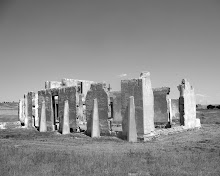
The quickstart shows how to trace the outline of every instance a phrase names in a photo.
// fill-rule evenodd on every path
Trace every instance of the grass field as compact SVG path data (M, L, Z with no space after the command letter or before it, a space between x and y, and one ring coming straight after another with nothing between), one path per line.
M90 175L97 176L110 175L114 176L119 175L172 175L220 175L220 110L201 110L197 112L197 117L201 119L202 124L202 128L195 130L190 130L180 133L169 135L163 135L151 141L146 142L130 143L115 137L107 136L97 139L93 139L82 134L74 133L67 135L61 135L55 132L40 133L34 130L20 129L14 129L0 130L0 175L22 175L20 176L59 175Z

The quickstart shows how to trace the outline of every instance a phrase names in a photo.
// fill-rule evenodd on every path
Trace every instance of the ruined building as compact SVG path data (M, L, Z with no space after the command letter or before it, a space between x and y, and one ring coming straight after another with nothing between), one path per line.
M97 114L100 132L101 135L107 135L115 130L111 127L115 125L121 126L122 135L127 136L129 132L128 123L134 120L128 118L129 117L129 102L132 98L133 103L135 123L137 136L142 136L152 133L158 126L169 128L176 125L182 125L188 128L200 127L200 123L199 119L196 119L196 106L194 90L186 79L183 79L182 83L178 86L180 93L179 99L169 99L170 87L152 88L149 72L143 72L138 79L121 80L121 91L111 91L111 87L107 88L106 83L97 83L93 81L70 79L62 79L60 82L56 81L45 81L45 89L34 92L28 92L19 102L19 120L25 128L36 128L38 129L42 119L45 118L46 131L52 131L56 130L62 133L63 129L64 117L65 101L68 105L68 127L71 132L86 131L86 134L91 135L94 106L94 99L96 100ZM45 112L43 112L43 116L41 119L44 103L45 105Z

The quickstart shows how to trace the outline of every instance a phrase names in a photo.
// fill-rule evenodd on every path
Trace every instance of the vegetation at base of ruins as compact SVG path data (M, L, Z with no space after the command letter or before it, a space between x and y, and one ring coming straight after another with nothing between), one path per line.
M163 135L151 141L145 142L131 143L112 136L104 136L100 138L91 138L85 135L77 133L72 133L68 135L62 135L56 132L50 132L40 133L36 130L20 129L10 129L0 130L0 175L33 176L46 175L50 176L71 175L77 175L102 176L106 175L119 176L128 175L128 173L137 173L137 175L176 175L219 175L220 171L219 165L220 161L220 110L216 109L212 110L202 109L197 111L197 118L201 118L202 128L195 130L190 130L170 135Z
M198 110L197 113L197 118L199 118L201 122L201 124L220 124L220 110L216 109L208 109L210 110L200 109L202 110Z
M191 147L186 145L179 146L174 142L173 147L165 145L164 148L157 147L153 148L140 149L131 147L127 151L126 149L122 152L117 153L117 151L113 152L101 151L90 152L88 151L84 153L80 152L78 154L77 150L54 150L52 145L50 149L39 148L33 149L27 144L23 146L15 145L0 145L0 169L2 175L20 175L25 176L34 175L51 175L55 176L66 175L92 175L96 176L111 175L113 176L118 175L126 175L129 173L139 173L139 175L214 175L218 175L220 172L219 166L220 158L219 150L212 148L208 149L200 146L196 147L196 146ZM200 142L201 144L210 142L205 140ZM127 147L133 144L123 144Z
M11 122L18 121L18 103L14 102L10 103L0 103L0 122Z

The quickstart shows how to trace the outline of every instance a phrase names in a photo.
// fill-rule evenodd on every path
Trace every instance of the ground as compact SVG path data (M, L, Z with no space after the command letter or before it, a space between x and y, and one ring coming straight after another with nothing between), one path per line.
M150 141L145 142L141 141L137 143L130 143L117 137L109 136L103 136L98 139L93 139L85 135L74 133L67 135L62 135L56 132L51 132L41 133L36 130L18 129L10 129L0 130L0 175L20 175L24 176L51 175L77 175L92 175L97 176L110 175L114 176L133 175L207 175L220 175L220 110L197 110L197 117L201 119L202 124L202 128L191 130L169 135L162 135ZM5 119L9 121L16 120L17 109L15 105L11 110L11 116L9 108L7 110L7 116L3 115L4 108L1 107L0 120Z

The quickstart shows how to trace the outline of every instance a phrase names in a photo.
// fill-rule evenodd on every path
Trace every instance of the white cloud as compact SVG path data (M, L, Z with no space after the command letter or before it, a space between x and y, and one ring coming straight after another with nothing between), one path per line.
M121 78L123 77L126 77L128 75L125 73L121 74L117 76Z
M196 96L205 97L210 97L210 96L202 94L196 94Z

